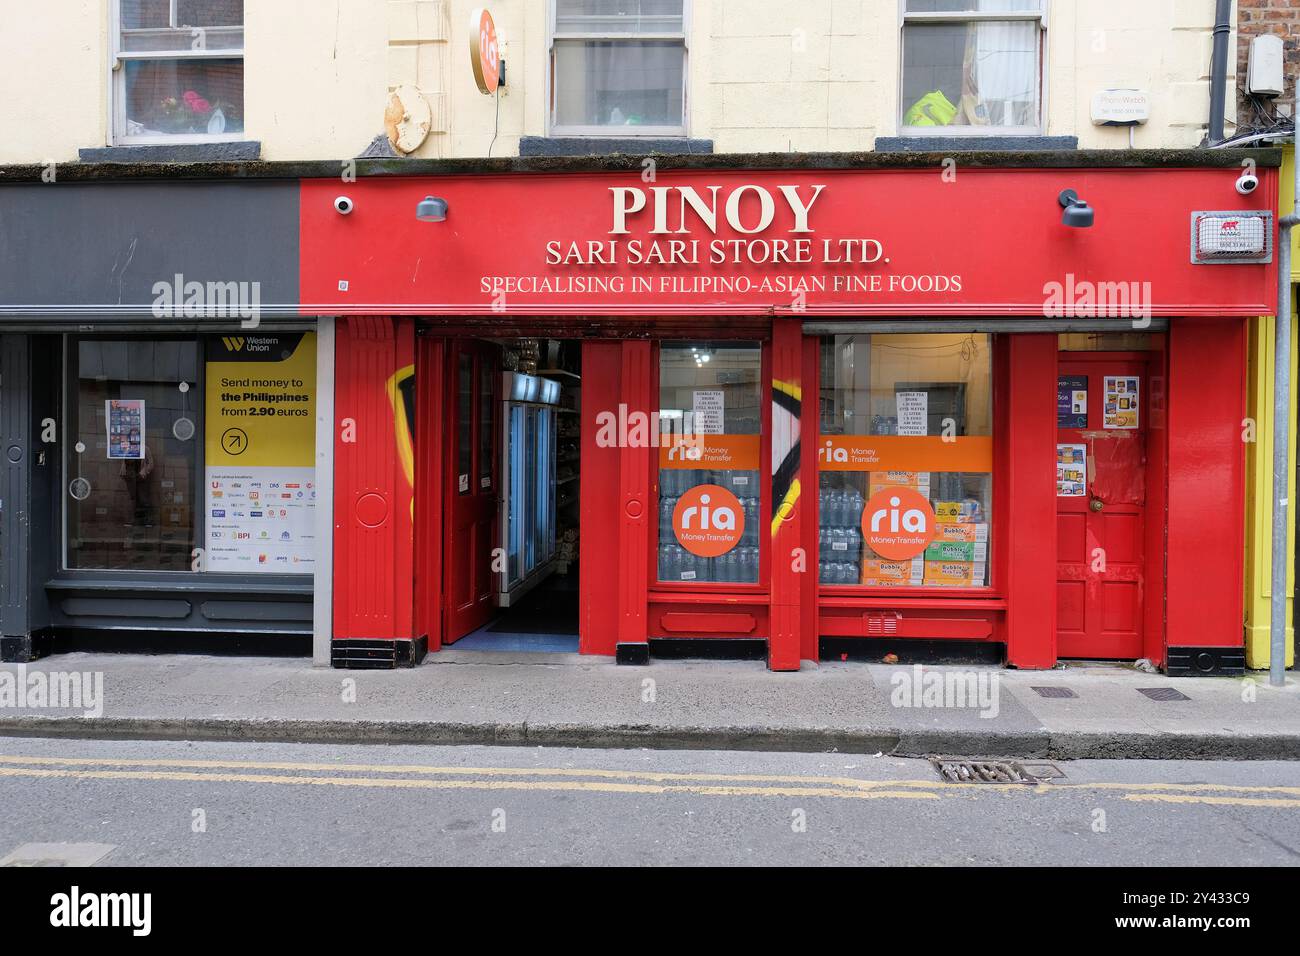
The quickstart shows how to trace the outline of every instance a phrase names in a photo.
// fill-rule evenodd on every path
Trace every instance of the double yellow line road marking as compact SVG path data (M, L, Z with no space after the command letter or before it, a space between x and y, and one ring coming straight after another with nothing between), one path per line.
M471 767L234 760L94 758L0 755L0 778L124 780L370 788L445 791L571 791L593 793L656 795L677 793L725 797L804 797L858 800L939 800L945 797L1014 793L1038 795L1090 792L1117 796L1129 801L1300 809L1300 787L1173 783L1061 783L1032 786L1017 784L952 785L938 780L866 780L840 776L699 773L570 768Z

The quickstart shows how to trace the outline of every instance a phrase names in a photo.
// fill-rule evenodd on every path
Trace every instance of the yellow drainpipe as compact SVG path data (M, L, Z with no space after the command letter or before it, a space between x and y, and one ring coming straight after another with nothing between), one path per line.
M1246 666L1251 669L1267 669L1270 665L1271 495L1274 340L1274 317L1264 316L1250 320L1248 355L1248 423L1244 431L1253 424L1254 441L1247 444L1246 492L1247 502L1245 573L1245 640ZM1287 146L1281 176L1279 210L1293 209L1295 148ZM1294 230L1292 291L1300 280L1300 230ZM1293 621L1294 559L1287 570L1287 619ZM1286 667L1294 664L1294 627L1288 626L1286 637ZM1291 379L1296 383L1300 336L1292 336ZM1296 389L1291 390L1291 448L1296 449ZM1293 453L1288 480L1288 500L1295 502L1296 477L1295 458ZM1287 554L1295 555L1295 522L1288 532Z

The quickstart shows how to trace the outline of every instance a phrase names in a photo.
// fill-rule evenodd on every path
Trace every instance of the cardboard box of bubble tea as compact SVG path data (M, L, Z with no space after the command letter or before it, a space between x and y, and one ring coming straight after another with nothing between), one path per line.
M982 562L950 561L925 561L924 582L927 586L971 587L983 586L985 581L986 564Z
M923 559L918 557L907 561L890 561L878 559L865 559L862 564L862 584L872 586L919 586L923 583L924 565Z
M936 524L937 532L933 542L965 542L988 543L988 524L983 522L960 523L940 522Z
M930 486L930 474L926 472L898 471L874 471L869 473L868 491L870 497L886 487L899 486L909 488L917 491L928 498Z
M947 541L935 540L925 549L924 558L928 561L936 561L987 562L987 544L983 542L971 541Z

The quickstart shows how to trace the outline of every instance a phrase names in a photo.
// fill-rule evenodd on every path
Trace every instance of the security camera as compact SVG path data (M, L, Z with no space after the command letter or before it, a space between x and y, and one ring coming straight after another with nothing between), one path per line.
M341 215L348 215L354 210L354 203L352 199L346 196L339 196L334 201L334 209Z
M1237 180L1235 186L1236 190L1239 194L1246 195L1252 194L1259 187L1259 179L1254 175L1250 173L1243 173Z

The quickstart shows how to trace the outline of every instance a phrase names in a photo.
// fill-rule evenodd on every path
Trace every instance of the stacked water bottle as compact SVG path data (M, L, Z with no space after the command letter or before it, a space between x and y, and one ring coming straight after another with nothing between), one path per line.
M716 473L706 470L666 469L661 472L659 526L658 579L665 582L728 583L757 583L759 579L760 501L756 494L758 476L754 473ZM740 501L744 512L744 528L740 543L728 552L715 558L703 558L689 552L678 543L673 526L673 517L680 495L701 484L719 484L732 489Z
M865 502L862 493L854 487L840 488L824 485L819 490L820 529L819 534L819 581L824 584L857 584L860 580L862 546L861 517Z

